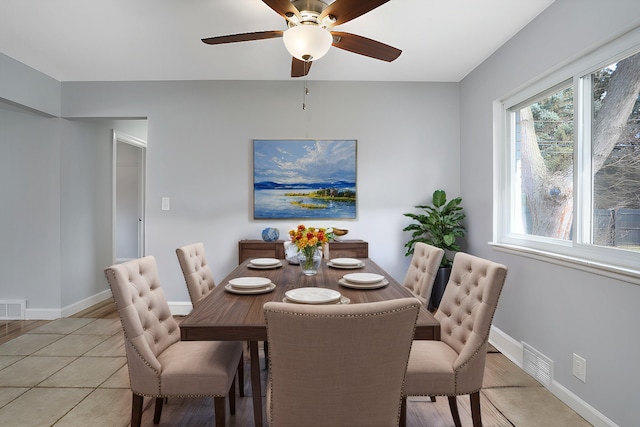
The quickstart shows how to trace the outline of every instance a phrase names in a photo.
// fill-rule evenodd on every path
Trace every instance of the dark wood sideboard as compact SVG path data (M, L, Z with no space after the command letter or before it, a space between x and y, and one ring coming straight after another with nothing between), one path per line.
M283 240L279 240L272 242L268 242L261 240L240 240L238 243L238 260L239 264L250 258L260 258L264 257L269 258L285 259ZM360 240L341 240L329 242L329 259L342 257L359 258L368 258L368 242Z

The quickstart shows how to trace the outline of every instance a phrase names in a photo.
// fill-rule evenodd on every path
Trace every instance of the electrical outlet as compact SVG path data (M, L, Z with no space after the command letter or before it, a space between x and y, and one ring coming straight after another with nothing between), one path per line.
M574 353L573 356L573 365L572 372L575 377L582 381L586 383L586 359Z

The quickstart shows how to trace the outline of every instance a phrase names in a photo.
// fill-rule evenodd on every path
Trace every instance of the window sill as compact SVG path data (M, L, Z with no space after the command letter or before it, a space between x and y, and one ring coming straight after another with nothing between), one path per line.
M598 262L591 260L563 255L551 252L515 245L492 242L488 243L496 250L516 255L523 256L541 261L575 269L638 285L640 285L640 270L626 268Z

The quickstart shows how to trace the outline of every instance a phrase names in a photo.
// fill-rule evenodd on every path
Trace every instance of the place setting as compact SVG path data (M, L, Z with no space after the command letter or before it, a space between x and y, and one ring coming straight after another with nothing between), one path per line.
M257 258L255 259L251 259L247 266L248 268L257 269L272 269L282 267L283 263L279 260L274 258Z
M364 267L364 262L358 259L352 258L335 258L328 261L327 264L328 266L339 269L356 269Z
M241 277L230 280L225 286L225 290L231 293L240 294L260 294L270 292L277 286L269 279L262 277Z
M349 274L346 274L337 282L341 285L349 288L360 289L376 289L381 288L389 284L388 280L384 276L373 273L353 273Z
M315 287L306 287L302 288L298 288L287 291L282 301L290 303L307 304L319 305L320 304L349 304L351 300L343 295L339 292L331 289Z

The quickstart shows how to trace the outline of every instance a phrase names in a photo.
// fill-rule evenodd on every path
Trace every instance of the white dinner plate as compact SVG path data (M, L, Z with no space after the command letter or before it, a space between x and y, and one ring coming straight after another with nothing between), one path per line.
M362 261L358 259L350 258L335 258L330 260L333 264L341 266L353 266L362 264Z
M229 284L225 285L225 290L231 293L240 294L260 294L270 292L277 286L273 283L269 283L268 285L260 287L255 288L237 288Z
M325 304L337 304L335 305L342 304L348 304L352 301L350 299L344 296L341 296L338 300L332 301ZM285 297L282 301L288 303L296 303L296 302L289 299L290 298Z
M330 268L331 267L339 269L355 269L364 267L365 264L362 261L360 264L350 265L343 265L335 264L331 261L328 261L327 264Z
M251 262L247 264L247 267L253 269L272 269L280 267L282 267L282 263L280 262L276 263L278 264L268 265L256 265Z
M271 283L271 279L266 278L262 277L239 277L229 281L229 285L233 286L235 288L240 289L257 288L264 287Z
M365 284L349 282L343 278L339 279L338 283L343 286L350 288L357 289L376 289L381 288L389 284L388 280L384 279L378 282L372 283L367 283Z
M352 274L347 274L343 276L344 279L350 282L354 283L367 284L381 282L384 278L384 276L378 274L370 273L350 273Z
M258 258L250 260L251 264L257 266L273 266L280 263L280 260L272 258Z
M284 295L290 300L298 303L315 304L323 304L339 300L341 296L340 292L331 289L312 287L307 287L305 288L299 288L287 291Z

